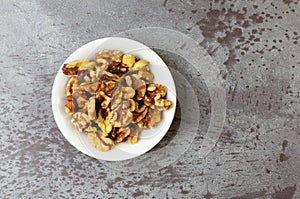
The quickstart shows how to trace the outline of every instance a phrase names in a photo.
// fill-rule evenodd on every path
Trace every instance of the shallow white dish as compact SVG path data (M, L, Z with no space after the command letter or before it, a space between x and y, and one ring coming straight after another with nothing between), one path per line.
M77 131L71 121L71 116L66 113L64 108L66 95L65 88L69 77L63 74L60 67L55 79L52 90L52 110L58 127L66 139L76 148L85 154L98 159L112 161L124 160L136 157L145 153L154 147L164 136L167 132L173 120L176 107L176 91L173 78L168 68L161 58L152 50L148 47L136 41L130 39L117 37L109 37L96 40L88 43L84 45L71 54L65 61L64 63L68 63L75 60L84 59L95 60L94 55L101 50L107 49L114 50L119 50L125 53L133 53L137 58L149 60L151 72L154 74L154 82L165 85L168 89L167 99L171 100L173 104L172 109L163 112L162 119L156 127L152 129L147 129L142 131L138 143L131 145L126 142L117 144L115 146L112 150L106 152L102 152L93 147L88 141L86 135Z

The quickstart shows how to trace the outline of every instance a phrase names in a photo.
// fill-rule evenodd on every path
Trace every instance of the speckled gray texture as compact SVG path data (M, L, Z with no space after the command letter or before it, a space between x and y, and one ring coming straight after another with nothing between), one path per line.
M300 2L296 0L232 1L228 0L200 1L191 0L183 1L78 1L47 1L43 0L29 1L8 1L2 0L0 10L0 85L1 89L0 120L1 131L0 142L0 198L206 198L273 198L300 198L300 40ZM68 143L57 128L51 110L51 88L55 75L61 64L71 52L87 42L98 38L116 35L131 28L160 27L176 30L183 33L197 41L215 61L219 69L227 95L227 105L225 125L212 151L204 158L198 158L198 152L201 148L201 133L196 136L188 150L173 163L157 170L146 172L122 172L107 163L93 159L81 153ZM192 70L179 70L195 89L200 105L200 113L199 132L207 131L210 114L210 102L208 92L202 77ZM192 68L184 59L169 52L156 50L170 66L183 65ZM176 132L176 122L165 139L172 139L172 133ZM177 119L182 116L177 112ZM168 142L162 141L161 146Z

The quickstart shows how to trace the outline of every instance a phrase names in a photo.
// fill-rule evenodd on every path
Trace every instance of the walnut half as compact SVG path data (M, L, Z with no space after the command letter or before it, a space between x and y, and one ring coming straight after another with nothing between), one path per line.
M99 150L104 152L110 150L111 150L114 145L114 142L109 138L103 135L99 135L99 133L88 133L88 140L93 146Z

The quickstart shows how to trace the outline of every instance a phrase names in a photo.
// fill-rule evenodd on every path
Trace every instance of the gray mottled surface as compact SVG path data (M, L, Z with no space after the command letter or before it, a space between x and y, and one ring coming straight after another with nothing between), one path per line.
M13 1L0 0L0 85L1 89L0 120L1 133L0 140L0 198L202 198L267 198L278 199L300 198L300 35L300 2L296 0L232 1L219 0L209 1L166 1L48 1L44 0L26 1ZM89 41L99 38L118 34L131 28L161 27L175 30L183 33L197 41L215 61L220 70L227 96L227 106L225 123L220 136L214 145L213 150L204 158L198 158L198 152L201 147L202 132L207 130L210 118L210 103L208 91L202 79L183 58L161 50L157 51L170 66L186 66L186 69L179 70L192 86L197 95L200 108L199 130L190 146L176 161L161 168L147 172L140 172L118 169L116 165L107 163L93 159L79 152L65 140L55 124L51 109L51 90L55 75L61 64L72 51ZM157 148L163 148L177 131L176 123L183 115L177 112L175 122L166 138Z

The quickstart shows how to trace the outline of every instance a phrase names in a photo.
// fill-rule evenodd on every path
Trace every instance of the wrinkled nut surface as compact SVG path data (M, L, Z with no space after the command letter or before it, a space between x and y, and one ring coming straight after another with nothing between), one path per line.
M113 127L112 126L111 121L110 123L111 117L111 113L108 114L106 118L105 118L102 116L104 111L103 109L99 111L97 120L98 126L101 130L105 136L109 136L108 135L111 131Z
M129 99L133 98L135 94L135 90L133 88L129 87L122 87L121 90L122 94L122 98L125 99Z
M145 60L141 60L137 61L134 65L132 69L135 70L141 70L141 69L149 64L149 62Z
M88 140L93 146L99 150L104 152L110 150L111 150L114 145L114 143L111 139L106 137L102 135L98 136L97 133L88 133Z
M136 60L135 56L131 54L124 54L116 50L103 50L95 55L95 62L87 60L79 60L63 65L62 69L63 73L71 77L66 86L66 96L65 111L72 116L71 121L78 131L87 134L88 140L94 147L101 151L107 151L113 148L116 143L127 142L131 144L137 143L139 139L139 134L141 130L149 127L154 128L161 119L161 115L162 111L172 108L172 102L166 98L167 88L163 85L153 83L154 75L150 72L149 62L145 60Z
M71 114L73 114L73 105L72 100L66 100L65 107L65 109L66 113Z
M129 127L121 127L123 128L119 128L119 129L116 134L117 134L116 138L116 142L118 143L123 142L125 138L127 138L130 134L131 131Z
M131 87L132 85L132 81L130 76L126 76L125 79L125 83L126 81L127 86Z
M136 75L132 75L131 80L132 84L132 88L135 89L136 93L135 99L138 100L142 100L144 98L146 91L146 85L145 81L141 79L138 75L134 74Z
M115 127L123 127L127 125L131 122L133 118L133 114L130 109L127 108L128 105L125 105L129 102L127 102L116 108L118 109L112 110L112 112L113 118L110 120L111 124Z
M138 123L139 122L145 117L148 112L148 108L145 108L142 112L138 113L136 113L134 114L134 118L133 119L134 123Z
M96 101L95 96L93 97L91 97L88 102L88 117L90 121L95 120L97 118L96 113Z
M148 85L144 100L144 104L147 106L148 106L153 109L157 109L161 111L164 110L169 110L172 106L172 102L169 100L165 99L167 93L167 89L164 85L158 84L153 84L153 83Z
M93 68L95 65L96 67L96 63L94 62L90 62L89 61L85 62L81 63L81 64L78 69L79 70L89 70Z
M72 76L68 82L66 88L66 95L68 96L72 95L73 91L73 85L77 82L77 78L74 76Z
M130 134L127 139L128 143L133 144L137 143L138 139L139 133L141 129L139 126L135 125L131 125L130 128L131 131Z
M85 130L86 133L96 133L98 129L96 127L89 125L91 126L88 126Z
M145 80L146 83L152 83L153 79L154 79L154 75L149 71L145 70L140 70L139 69L138 74L141 78Z
M157 110L153 109L155 110L150 110L149 113L150 120L149 123L150 127L155 127L158 122L160 122L161 118L161 111Z
M84 132L85 129L90 125L90 121L87 114L81 112L77 112L75 113L74 113L72 118L71 121L79 132Z
M111 64L115 65L119 63L121 63L123 54L122 52L115 50L103 50L101 51L95 55L96 61L98 64L105 65L107 66Z
M89 60L85 59L83 60L73 61L73 62L66 64L64 64L62 68L62 72L66 75L77 75L79 68L84 64L89 63Z
M132 67L135 63L135 56L131 54L127 54L123 55L122 61L124 65L126 65L130 67Z
M148 126L153 128L154 127L155 127L157 123L161 120L161 111L156 109L150 109L149 112L149 114L137 123L138 126L142 128L147 128Z

